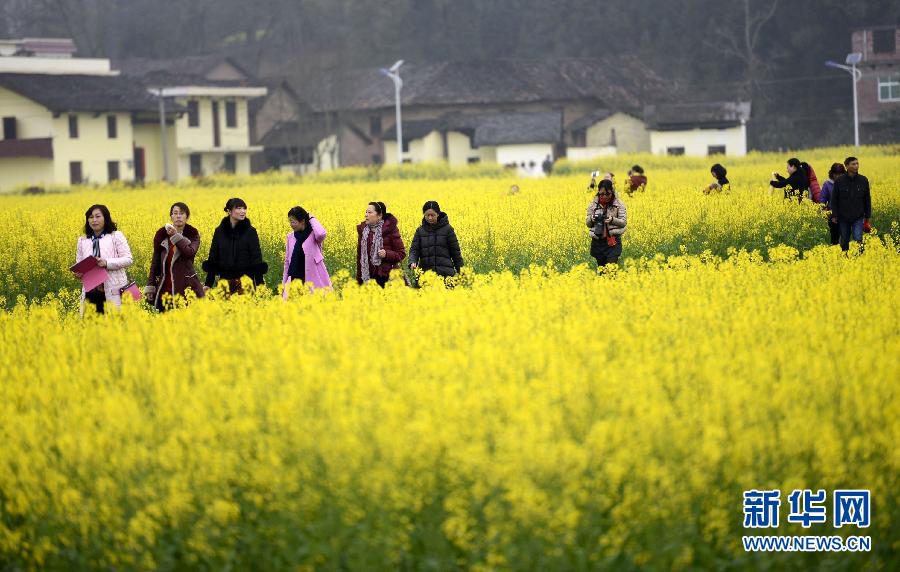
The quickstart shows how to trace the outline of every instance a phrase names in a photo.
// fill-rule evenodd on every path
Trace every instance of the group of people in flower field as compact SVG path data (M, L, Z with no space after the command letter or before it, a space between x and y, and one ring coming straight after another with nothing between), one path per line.
M850 155L841 163L833 163L828 172L828 179L821 186L812 165L795 158L788 159L786 167L787 177L773 171L769 185L769 195L773 194L776 189L782 189L785 199L795 199L800 202L807 198L820 205L826 215L831 245L840 244L843 251L848 251L851 238L855 241L861 242L863 233L871 231L871 193L868 179L859 173L859 159ZM731 187L727 177L727 170L720 164L716 164L711 167L711 174L716 180L702 190L704 194L727 191Z
M262 285L269 266L263 259L258 233L247 217L247 203L239 198L230 198L224 206L225 215L214 231L207 258L201 265L206 277L202 282L194 264L202 243L199 231L189 224L190 208L182 201L170 205L170 221L155 233L152 243L153 253L144 298L158 310L165 311L169 297L184 296L189 290L200 298L220 280L226 282L229 293L243 293L242 277L249 277L255 285ZM812 167L793 158L787 162L787 178L774 172L770 192L777 188L785 189L785 198L809 196L827 211L831 242L848 251L850 237L859 242L869 227L871 200L868 179L859 173L859 160L850 156L842 163L833 164L821 188ZM134 263L128 241L118 229L107 207L96 203L86 210L84 234L77 240L76 263L93 256L97 266L107 270L103 283L82 293L82 309L87 302L102 314L106 302L119 306L123 294L130 284L125 270ZM369 202L363 220L357 226L356 280L360 285L372 281L383 287L408 254L397 221L382 201ZM322 250L327 233L320 221L299 205L288 210L287 218L291 231L287 233L282 279L285 299L293 281L314 289L332 286ZM590 238L590 253L599 266L616 265L622 254L622 239L627 227L627 209L616 190L614 174L593 172L589 188L594 195L587 209L585 220ZM459 242L447 215L433 199L422 206L423 217L409 248L408 265L416 273L431 271L444 278L456 276L464 264ZM647 177L637 164L629 171L624 190L629 195L646 190ZM726 169L718 163L710 169L715 181L702 191L706 194L729 189Z
M153 253L147 283L143 293L147 301L160 311L166 311L168 297L183 296L190 290L199 298L220 281L224 281L231 294L243 293L242 278L247 277L257 286L262 284L269 269L263 258L258 233L247 217L247 203L239 198L230 198L224 206L226 214L214 231L207 258L201 264L206 279L202 282L194 264L201 245L200 232L189 223L190 210L187 204L178 201L170 206L170 221L155 233L152 243ZM82 293L82 302L92 305L103 314L105 303L121 306L121 298L130 285L125 269L134 264L130 246L105 205L96 204L88 208L85 214L84 234L77 241L76 264L88 257L95 257L97 266L106 269L107 276L101 285ZM401 236L397 219L382 202L373 201L367 205L363 221L357 225L356 279L360 285L372 281L383 287L407 255L407 249ZM288 211L287 218L291 230L287 235L282 281L286 299L292 282L299 282L313 289L331 287L331 280L324 260L323 245L327 232L323 225L301 206L295 206ZM458 239L446 213L432 200L423 205L423 219L413 238L408 255L409 268L418 273L432 271L442 277L456 276L464 264Z

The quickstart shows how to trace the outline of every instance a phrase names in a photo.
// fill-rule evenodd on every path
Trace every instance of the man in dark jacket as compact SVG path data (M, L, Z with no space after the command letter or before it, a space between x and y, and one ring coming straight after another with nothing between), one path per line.
M409 257L410 268L414 269L419 268L423 271L433 271L437 274L444 277L455 276L464 264L456 234L449 222L447 214L441 211L437 201L427 201L423 207L423 218L422 225L416 230L410 250Z
M848 251L851 234L853 239L858 242L862 241L863 229L871 217L871 199L869 181L865 176L859 174L859 160L855 157L848 157L844 163L847 173L838 177L835 181L831 196L832 222L838 224L840 235L840 244L843 251Z

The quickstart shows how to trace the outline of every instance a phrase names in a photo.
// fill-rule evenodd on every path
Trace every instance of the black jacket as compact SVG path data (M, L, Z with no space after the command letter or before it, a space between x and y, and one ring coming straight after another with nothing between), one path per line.
M410 250L409 259L410 264L416 264L423 270L431 270L441 276L455 276L464 264L458 240L453 228L449 223L448 215L442 212L434 225L428 224L424 218L421 226L416 230Z
M809 190L809 185L807 177L802 171L802 169L798 169L791 174L787 178L776 174L776 180L770 182L770 185L775 188L783 188L787 186L797 191L805 191Z
M852 222L862 218L871 218L871 199L869 182L865 176L858 174L854 176L845 174L838 177L835 181L831 196L832 216L846 222Z
M256 285L263 284L264 276L268 269L267 263L263 261L259 239L256 229L252 227L249 219L245 219L233 227L227 215L215 230L212 240L208 259L202 265L203 269L207 274L205 284L209 287L215 286L217 276L223 279L230 279L239 278L245 275L251 277Z

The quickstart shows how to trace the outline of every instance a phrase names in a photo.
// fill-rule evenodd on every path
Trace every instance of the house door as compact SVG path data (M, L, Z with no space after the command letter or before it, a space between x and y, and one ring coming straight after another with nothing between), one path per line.
M145 149L142 147L134 147L133 157L135 177L135 181L142 182L144 181L146 176Z

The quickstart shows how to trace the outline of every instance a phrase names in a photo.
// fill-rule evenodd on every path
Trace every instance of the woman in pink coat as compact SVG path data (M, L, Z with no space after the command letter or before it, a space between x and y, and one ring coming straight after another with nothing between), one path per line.
M288 220L292 230L287 236L283 278L284 290L283 297L287 300L290 282L297 280L301 283L306 282L314 288L327 288L331 286L331 281L324 262L322 246L326 236L326 231L323 226L302 207L294 206L288 213Z
M106 206L97 204L88 208L85 214L84 235L78 239L76 251L76 264L90 256L97 258L97 265L106 269L109 276L104 283L89 292L81 291L81 313L83 314L86 300L95 306L98 313L104 313L104 303L108 301L118 307L122 304L120 289L128 284L128 278L125 269L133 264L132 254L125 236L118 230Z

